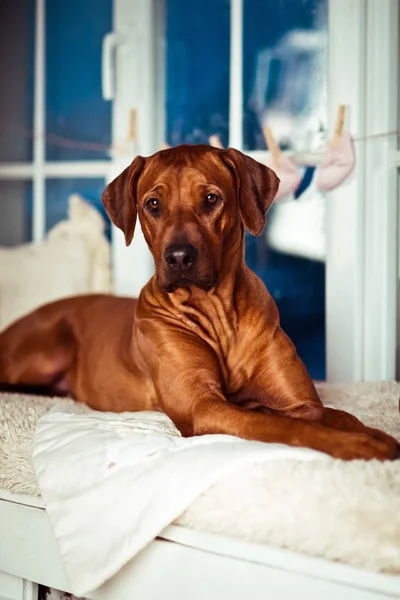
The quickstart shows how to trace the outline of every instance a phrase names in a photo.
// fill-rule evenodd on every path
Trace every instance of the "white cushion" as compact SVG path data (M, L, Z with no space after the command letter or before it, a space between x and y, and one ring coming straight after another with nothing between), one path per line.
M104 234L104 223L101 216L95 208L77 195L69 197L69 218L57 224L48 234L45 240L38 244L27 244L11 248L0 247L0 329L4 329L8 324L39 306L60 298L87 293L100 292L110 293L111 289L110 258L110 246Z

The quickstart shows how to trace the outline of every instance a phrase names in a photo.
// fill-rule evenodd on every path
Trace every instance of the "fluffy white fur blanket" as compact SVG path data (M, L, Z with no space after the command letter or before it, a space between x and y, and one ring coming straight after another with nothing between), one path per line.
M309 462L289 461L273 463L255 464L222 479L199 497L177 521L179 525L275 546L343 562L368 569L400 574L400 461L383 463L356 461L347 463L334 459ZM16 492L39 495L39 491L32 467L31 454L34 432L37 421L56 401L49 399L4 395L0 399L0 487ZM325 404L352 411L367 424L375 425L400 438L399 398L400 387L397 383L374 384L363 383L343 386L319 385L321 396Z

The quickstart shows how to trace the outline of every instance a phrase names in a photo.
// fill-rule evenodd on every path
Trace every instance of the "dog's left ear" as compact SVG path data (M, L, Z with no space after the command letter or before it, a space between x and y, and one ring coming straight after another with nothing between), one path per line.
M221 157L224 163L228 166L235 176L239 204L244 225L251 234L256 236L260 235L265 225L266 218L265 214L272 203L275 196L278 190L280 180L275 173L271 169L239 151L232 148L221 152Z
M137 210L136 195L137 183L145 163L145 159L139 155L124 171L107 186L102 196L102 201L108 215L113 223L124 232L126 244L128 247L132 241L137 217Z

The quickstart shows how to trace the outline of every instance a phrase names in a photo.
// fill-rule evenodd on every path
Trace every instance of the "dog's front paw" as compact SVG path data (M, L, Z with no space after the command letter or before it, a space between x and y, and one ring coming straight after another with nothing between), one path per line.
M382 461L385 460L392 460L396 458L399 451L397 441L394 445L391 438L390 443L376 438L364 433L356 433L346 435L347 440L343 439L338 443L332 453L332 456L344 460L353 460L357 459L370 460L374 459Z
M393 458L400 459L400 444L395 438L388 434L378 429L368 428L367 434L372 437L386 444L390 448L393 453Z

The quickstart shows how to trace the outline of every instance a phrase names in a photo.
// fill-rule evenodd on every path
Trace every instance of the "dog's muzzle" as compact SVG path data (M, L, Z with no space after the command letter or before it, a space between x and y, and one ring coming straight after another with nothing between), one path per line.
M198 254L197 250L193 245L189 244L180 245L178 244L174 244L167 247L164 253L164 258L170 270L171 271L177 274L183 274L190 270L196 262Z

